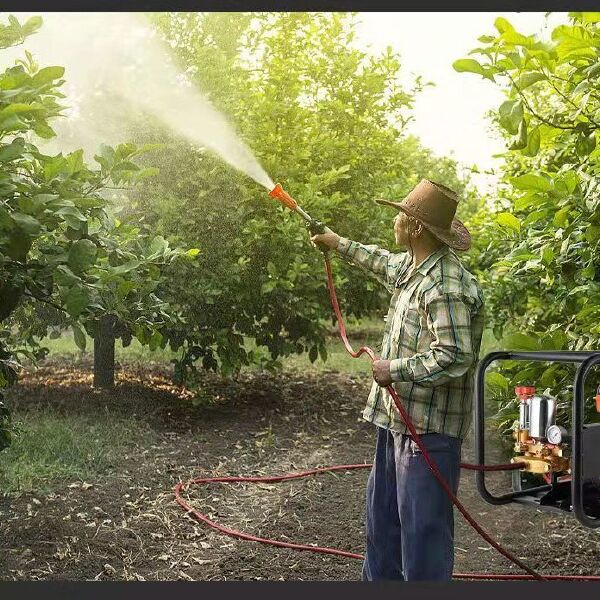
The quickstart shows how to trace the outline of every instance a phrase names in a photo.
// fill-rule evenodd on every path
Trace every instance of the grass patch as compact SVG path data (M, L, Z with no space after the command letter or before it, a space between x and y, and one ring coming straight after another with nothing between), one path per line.
M179 354L171 350L168 346L164 349L158 347L155 351L151 351L148 346L144 346L134 338L129 346L123 347L121 339L117 339L115 345L115 360L119 362L128 363L167 362ZM60 337L53 339L45 338L41 341L41 345L46 346L49 350L49 357L59 357L73 360L86 358L93 359L93 339L86 335L86 349L82 351L76 345L71 331L65 331Z
M49 409L14 413L13 418L18 430L11 445L0 457L0 492L26 491L49 491L54 483L67 480L89 481L108 472L127 448L143 435L146 441L150 432L136 424L134 429L131 423L107 413L97 413L93 415L60 415Z

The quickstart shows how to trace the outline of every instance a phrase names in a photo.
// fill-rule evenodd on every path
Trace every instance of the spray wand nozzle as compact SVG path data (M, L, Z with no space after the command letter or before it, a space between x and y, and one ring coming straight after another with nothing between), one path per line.
M311 234L315 235L325 232L325 224L313 218L298 205L297 201L288 194L282 187L280 183L277 183L273 190L269 192L269 196L281 202L283 205L297 213L304 219Z

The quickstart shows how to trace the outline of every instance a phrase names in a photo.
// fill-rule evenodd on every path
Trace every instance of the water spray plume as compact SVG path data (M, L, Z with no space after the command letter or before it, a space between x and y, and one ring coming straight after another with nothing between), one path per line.
M68 120L55 124L58 136L52 143L52 151L69 151L82 147L90 158L96 154L101 143L115 145L128 139L126 109L151 115L196 147L213 151L230 165L244 173L269 191L275 185L251 150L238 135L232 123L214 107L210 100L193 82L194 66L183 73L169 48L160 40L160 36L143 15L128 13L44 13L44 25L38 34L27 40L27 47L40 62L64 66L69 109ZM2 52L0 63L8 65L22 54L21 47ZM122 105L116 104L113 99L121 101Z

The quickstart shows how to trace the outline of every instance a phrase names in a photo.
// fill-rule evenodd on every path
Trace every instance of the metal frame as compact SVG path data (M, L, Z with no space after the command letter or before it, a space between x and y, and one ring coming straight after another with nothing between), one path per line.
M574 363L579 364L574 379L572 417L572 466L571 497L573 513L582 524L591 528L600 528L600 518L588 517L583 508L582 445L584 429L584 405L585 401L584 388L585 379L590 369L600 362L600 351L584 352L554 351L498 351L487 354L478 364L475 375L475 400L474 404L475 430L475 445L478 464L485 465L485 372L493 361L504 360ZM479 493L488 503L500 505L512 502L535 504L538 509L565 512L558 508L539 505L533 499L534 495L552 489L552 485L547 484L494 497L485 486L485 471L476 471L476 482Z

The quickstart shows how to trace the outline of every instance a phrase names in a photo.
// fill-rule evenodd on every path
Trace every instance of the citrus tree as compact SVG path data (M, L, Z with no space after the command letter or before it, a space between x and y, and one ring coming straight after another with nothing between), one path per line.
M482 45L470 52L471 57L454 62L455 70L474 73L502 87L507 97L494 114L495 122L507 141L502 177L497 200L471 220L476 247L472 255L472 265L484 282L490 323L503 346L514 349L595 350L600 347L600 147L598 143L600 124L600 13L572 12L569 23L554 28L549 42L520 33L504 18L495 20L497 35L485 35L478 39ZM571 388L572 372L562 365L519 364L510 370L510 383L531 383L551 390L568 399ZM504 397L509 395L509 380L496 373L494 379ZM514 405L505 402L506 424L514 417Z
M409 90L399 83L401 59L389 49L378 57L368 55L354 45L355 18L349 14L279 13L271 14L181 13L155 15L156 26L176 55L184 72L232 122L274 180L279 180L306 210L342 234L367 243L378 243L393 247L392 215L372 202L376 196L402 197L422 176L440 180L463 191L466 185L452 160L436 157L405 133L414 98L426 83L417 78ZM185 317L185 330L172 329L172 335L189 340L189 365L200 358L203 366L230 372L253 361L274 367L282 356L308 351L310 358L325 357L325 326L330 314L321 255L308 244L308 237L299 218L268 198L267 191L233 170L218 157L158 130L152 121L142 120L132 124L132 138L141 142L160 138L165 144L158 176L140 190L136 208L161 234L177 244L199 245L203 251L194 264L181 264L163 292ZM344 311L358 316L380 312L388 298L366 276L337 263L336 276Z
M20 359L27 357L34 360L39 356L38 340L54 328L71 326L77 344L83 348L86 341L85 331L94 338L103 319L110 319L113 334L128 339L135 335L142 343L160 344L164 342L160 331L171 319L166 303L155 293L163 275L161 268L184 252L172 248L163 237L153 235L145 225L117 217L111 194L118 188L133 186L153 172L139 168L134 161L146 149L130 144L101 148L95 159L98 165L95 169L85 164L82 151L51 156L43 153L36 144L36 138L54 137L51 121L61 116L63 95L59 92L65 70L58 66L39 67L27 51L24 58L0 74L0 323L0 388L15 382ZM0 26L0 46L5 48L21 42L41 26L41 19L34 17L22 25L11 15L7 25ZM0 449L9 442L8 412L2 404L0 408Z

